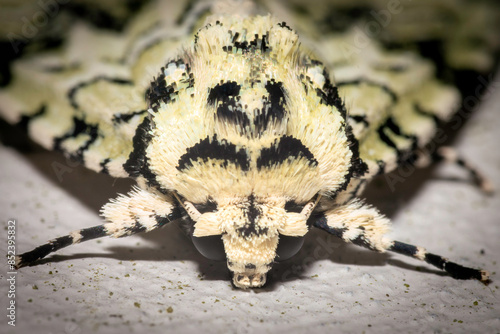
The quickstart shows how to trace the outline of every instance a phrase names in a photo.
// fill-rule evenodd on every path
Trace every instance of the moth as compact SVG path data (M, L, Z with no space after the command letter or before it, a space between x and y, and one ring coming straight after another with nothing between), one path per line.
M462 165L471 172L484 190L489 190L489 182L447 147L427 155L425 150L440 123L450 119L461 98L456 88L437 79L434 64L415 52L388 50L371 35L360 45L356 44L357 30L347 25L322 32L322 25L303 18L300 10L279 2L258 5L249 1L151 1L143 6L118 32L99 28L83 20L78 20L69 26L59 47L30 54L12 63L12 82L0 92L0 114L10 123L24 125L33 140L48 149L59 150L92 170L120 178L134 178L138 184L128 193L113 199L101 208L104 224L71 232L16 257L16 268L28 266L64 247L104 236L121 237L154 230L176 220L182 220L198 250L208 258L226 261L236 287L244 289L262 287L274 262L292 257L300 249L307 231L317 227L347 242L380 252L391 251L425 261L459 279L489 280L489 272L462 266L422 248L389 239L386 235L391 224L384 215L361 199L362 190L374 176L392 171L402 164L422 164L426 157L442 158ZM287 21L269 14L269 10L277 10ZM338 18L349 11L337 10Z

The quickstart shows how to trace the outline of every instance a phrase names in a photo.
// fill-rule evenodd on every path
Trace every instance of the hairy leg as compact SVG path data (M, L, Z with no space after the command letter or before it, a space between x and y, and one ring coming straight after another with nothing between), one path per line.
M181 217L181 212L173 203L172 199L164 195L151 192L139 188L135 188L126 195L121 195L104 206L102 210L102 214L108 223L74 231L67 235L56 238L26 253L16 256L16 268L32 265L33 263L62 248L75 244L94 239L109 236L117 238L131 235L142 232L147 232L163 226L168 223Z
M427 252L424 248L391 240L385 235L389 229L389 220L378 212L375 208L369 206L358 200L354 200L344 205L324 212L312 225L340 238L345 241L379 252L391 251L421 260L449 273L453 277L457 279L477 279L484 283L489 282L489 274L487 271L465 267L450 261L444 257Z

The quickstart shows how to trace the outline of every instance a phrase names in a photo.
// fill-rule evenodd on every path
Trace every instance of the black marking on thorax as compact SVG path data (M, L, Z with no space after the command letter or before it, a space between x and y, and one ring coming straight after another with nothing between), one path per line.
M272 124L277 124L285 121L287 116L285 92L282 82L277 82L273 79L266 82L264 86L268 94L261 97L263 105L260 110L256 109L252 113L255 117L251 120L249 117L249 111L247 105L243 106L241 100L242 86L234 81L221 82L209 90L207 104L216 108L216 112L215 116L218 121L240 126L245 134L249 129L252 121L255 129L251 132L256 136L262 135ZM245 89L253 90L253 86Z
M281 122L285 119L287 112L285 108L286 102L285 94L284 89L282 82L275 82L273 78L272 80L266 83L265 88L268 92L268 96L263 96L263 100L264 104L262 109L258 115L254 118L254 123L256 130L259 134L263 132L267 129L269 124Z
M207 99L207 103L212 106L217 108L216 111L216 118L223 122L227 122L231 124L237 124L244 128L250 125L250 121L247 115L246 115L240 102L240 92L241 86L234 81L228 81L228 82L217 84L216 86L209 90L209 94Z
M257 168L261 169L265 167L270 167L281 164L287 161L291 161L297 159L304 159L308 161L309 166L316 167L318 162L310 151L299 139L285 135L275 140L273 145L267 148L262 149L260 157L257 160Z
M222 160L222 166L223 168L227 167L229 163L235 164L238 167L245 171L249 171L250 160L245 149L243 148L237 148L235 144L230 143L224 139L218 140L215 134L212 138L208 137L191 147L187 149L185 154L180 157L176 168L180 171L191 168L194 162L201 159L205 164L209 159Z
M162 67L159 76L152 81L150 86L146 93L146 98L149 107L155 111L157 111L161 102L167 104L174 101L179 93L176 81L167 83L167 78L164 73L166 67ZM181 59L176 60L168 63L166 66L173 63L177 66L184 65L185 69L180 80L178 81L188 84L186 88L190 88L194 87L195 80L194 79L194 74L190 71L190 66Z
M261 227L258 223L262 214L262 210L256 205L255 198L252 194L248 198L246 206L243 210L243 215L246 219L246 224L243 226L238 228L237 231L239 235L245 238L267 234L269 228L265 227Z
M325 79L325 82L321 90L317 87L316 92L318 96L321 100L321 103L325 104L329 106L334 106L341 114L342 118L346 119L346 109L343 101L340 97L338 92L338 88L331 83L328 72L324 69L322 73Z

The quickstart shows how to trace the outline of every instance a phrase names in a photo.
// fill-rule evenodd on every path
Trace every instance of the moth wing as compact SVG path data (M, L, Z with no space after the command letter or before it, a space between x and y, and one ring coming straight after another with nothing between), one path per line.
M456 88L443 84L435 78L435 69L432 63L409 51L402 52L386 51L378 43L371 40L360 49L355 49L355 33L351 31L344 34L330 36L322 45L322 53L331 55L326 65L331 69L334 82L339 88L339 94L344 101L348 114L348 121L359 144L360 157L367 163L369 170L365 177L370 177L379 173L388 173L411 157L416 150L424 147L434 138L437 128L441 121L447 121L457 109L460 99L460 94Z
M144 96L151 81L184 41L188 29L192 29L192 23L187 19L184 25L176 26L175 18L184 10L184 2L155 2L141 10L124 28L121 32L99 29L83 21L76 21L64 35L64 42L60 48L27 55L11 64L12 79L8 86L0 92L0 115L10 123L24 126L32 139L47 149L61 150L68 156L81 162L90 169L100 172L106 172L115 177L128 177L123 166L132 150L132 140L136 129L147 114L148 107ZM173 15L161 15L169 12Z

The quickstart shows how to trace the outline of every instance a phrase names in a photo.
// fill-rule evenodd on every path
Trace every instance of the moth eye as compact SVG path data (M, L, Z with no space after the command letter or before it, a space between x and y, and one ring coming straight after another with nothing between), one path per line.
M280 235L277 249L276 254L276 261L280 262L288 259L292 257L299 252L299 250L303 247L305 236L299 237L295 237Z
M226 261L226 256L221 234L212 236L198 237L192 236L192 241L194 245L200 254L209 259L219 261Z

